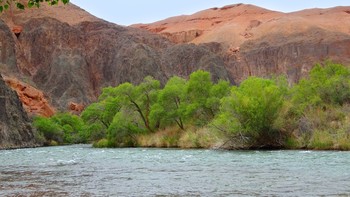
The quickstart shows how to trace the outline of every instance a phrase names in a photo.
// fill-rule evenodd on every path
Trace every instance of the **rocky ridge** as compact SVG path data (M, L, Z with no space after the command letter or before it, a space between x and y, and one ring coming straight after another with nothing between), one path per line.
M311 67L315 64L329 59L338 62L346 64L350 64L350 47L349 43L350 35L350 7L338 7L326 9L312 9L289 13L285 13L273 11L247 4L236 4L218 8L213 8L198 12L192 15L187 15L169 18L164 20L149 24L137 24L132 26L144 29L159 34L175 43L193 43L197 44L210 43L219 43L221 46L221 50L217 52L223 59L230 76L238 83L249 76L268 76L272 74L281 74L286 75L291 83L296 81L307 74Z

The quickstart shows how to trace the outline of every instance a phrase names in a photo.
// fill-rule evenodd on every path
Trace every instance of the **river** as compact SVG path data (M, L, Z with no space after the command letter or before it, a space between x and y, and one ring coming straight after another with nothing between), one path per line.
M205 150L153 149L140 148L128 149L94 149L87 145L76 145L74 146L50 147L31 149L6 150L0 151L0 196L138 196L350 196L350 152L304 151L229 151Z

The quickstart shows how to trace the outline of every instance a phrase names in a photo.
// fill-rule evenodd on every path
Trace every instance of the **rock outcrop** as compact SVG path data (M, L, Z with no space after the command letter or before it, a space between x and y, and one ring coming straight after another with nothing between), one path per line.
M42 91L39 90L26 83L22 82L17 79L8 77L4 77L4 79L7 85L17 92L19 98L23 104L24 109L30 114L28 115L38 115L46 117L49 117L55 114L55 110L50 104L48 100Z
M31 122L23 108L21 103L15 91L11 90L6 84L0 74L0 149L19 148L29 147L33 147L38 145L35 138L35 132L31 125Z

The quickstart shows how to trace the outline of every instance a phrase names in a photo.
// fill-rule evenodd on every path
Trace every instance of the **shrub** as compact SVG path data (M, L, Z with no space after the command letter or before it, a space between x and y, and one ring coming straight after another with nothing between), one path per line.
M62 127L53 121L49 118L40 117L36 117L34 120L34 125L37 129L45 138L48 142L52 141L53 140L59 143L63 143L64 137L64 133Z
M224 131L235 138L238 138L253 147L269 147L280 146L284 143L282 141L284 136L282 132L274 127L284 102L287 88L279 86L275 80L263 79L262 78L250 77L241 83L240 87L233 87L231 91L231 95L223 99L222 102L221 114L213 121L214 128Z
M184 148L212 148L215 146L219 144L223 144L222 140L224 137L221 133L206 127L198 129L192 128L185 132L183 134L179 140L179 147Z
M93 146L93 147L98 148L106 148L110 147L110 142L106 139L100 139L99 141L94 143Z
M350 101L350 70L343 65L337 64L330 62L326 62L324 66L317 65L310 71L310 75L308 79L302 79L293 89L293 102L299 114L302 114L305 108L309 107L322 106L326 104L331 105L342 105Z
M313 136L312 137L309 145L308 148L319 150L330 150L334 148L333 146L334 144L333 139L331 135L328 131L321 131L317 130L313 132Z
M137 138L137 142L139 146L148 147L178 147L179 139L183 132L184 131L175 126L172 127L167 127L167 128L154 133L146 133L138 136Z

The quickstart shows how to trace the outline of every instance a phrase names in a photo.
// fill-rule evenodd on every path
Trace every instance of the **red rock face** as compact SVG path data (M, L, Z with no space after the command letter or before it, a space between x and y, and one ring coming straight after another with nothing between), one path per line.
M55 112L55 109L51 106L50 105L48 101L45 97L42 91L39 90L31 86L16 79L7 77L3 77L7 85L16 91L18 95L20 100L22 103L25 110L31 115L39 115L43 116L48 117L52 116Z
M275 12L251 5L241 4L237 4L218 8L213 8L198 12L192 15L179 16L148 24L137 24L132 26L144 29L164 36L177 43L187 43L189 42L198 44L201 43L216 42L223 43L237 47L241 45L246 41L260 39L270 34L278 34L286 36L302 32L308 33L309 29L319 28L325 30L329 30L350 35L350 26L348 25L350 18L349 12L350 7L339 7L327 9L312 9L298 12L288 13ZM187 36L194 34L191 32L201 32L193 36ZM176 36L178 39L171 39Z
M84 110L85 106L83 104L79 104L72 102L69 104L69 106L68 110L74 113L79 114Z

